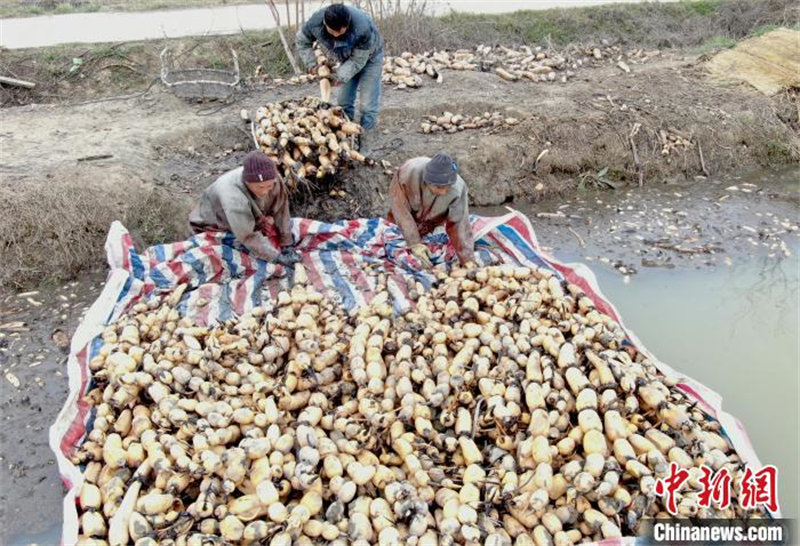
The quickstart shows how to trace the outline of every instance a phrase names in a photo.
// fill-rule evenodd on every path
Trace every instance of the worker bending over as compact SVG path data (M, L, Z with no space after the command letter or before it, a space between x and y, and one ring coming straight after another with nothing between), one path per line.
M260 151L252 151L245 157L243 166L226 172L204 191L199 204L190 214L189 223L195 234L207 231L229 231L233 233L237 241L244 245L250 253L259 258L291 266L301 259L293 249L287 189L272 160ZM278 235L280 247L276 246L266 234L267 221L271 217Z
M467 185L458 173L457 163L447 154L439 151L433 158L419 157L408 160L396 171L390 186L390 199L391 209L387 219L399 226L413 255L427 268L432 267L429 251L421 238L443 223L462 265L474 261L474 245L469 218Z
M341 4L333 4L315 12L298 33L295 42L301 59L310 73L315 74L317 69L313 46L315 41L325 54L332 57L341 64L335 72L336 79L343 84L338 96L338 103L350 119L354 121L357 92L361 93L360 103L361 111L360 123L365 131L361 136L360 153L368 154L374 128L377 124L380 106L384 50L384 41L376 25L364 12L354 7Z

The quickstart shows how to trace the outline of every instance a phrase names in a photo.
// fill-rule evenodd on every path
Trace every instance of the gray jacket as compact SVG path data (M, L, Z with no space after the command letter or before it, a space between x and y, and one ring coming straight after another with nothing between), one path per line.
M347 82L360 72L371 58L383 51L384 43L383 38L375 24L363 11L351 6L347 6L351 17L351 21L346 33L339 37L333 37L326 31L324 23L324 17L325 7L314 13L297 34L295 43L302 61L307 68L316 65L316 58L312 48L315 41L323 51L336 59L341 64L336 72L337 79L343 82Z
M196 234L205 231L231 231L238 241L257 257L271 261L277 258L281 251L261 232L266 217L273 217L275 227L279 237L281 246L291 245L293 241L291 232L288 200L288 196L282 177L278 177L272 192L262 199L257 199L247 188L242 179L243 166L225 173L203 192L199 205L190 213L189 222Z
M408 246L412 246L421 242L422 237L434 230L436 226L444 224L446 230L462 264L474 260L474 242L469 220L468 191L465 182L459 175L454 184L448 188L448 192L441 196L434 195L424 182L424 170L430 159L426 157L418 157L407 160L395 173L389 191L391 209L388 219L400 227Z

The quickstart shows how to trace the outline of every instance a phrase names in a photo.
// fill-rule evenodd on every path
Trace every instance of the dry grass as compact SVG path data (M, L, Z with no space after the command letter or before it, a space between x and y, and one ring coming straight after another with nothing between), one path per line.
M105 263L104 243L110 223L119 219L130 229L139 245L182 239L185 235L186 206L169 194L140 190L115 199L104 193L80 183L56 184L50 182L34 183L29 179L25 181L27 187L24 193L0 186L0 207L5 211L14 211L0 216L0 286L19 288L47 284L72 278Z

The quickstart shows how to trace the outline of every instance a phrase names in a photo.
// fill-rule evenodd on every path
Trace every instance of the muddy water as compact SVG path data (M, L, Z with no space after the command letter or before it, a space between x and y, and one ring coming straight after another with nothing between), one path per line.
M689 270L653 270L640 273L626 283L621 275L606 267L594 267L602 292L615 304L626 324L657 358L723 395L723 408L743 422L762 463L776 465L779 470L779 496L784 517L798 517L798 412L798 365L800 358L798 343L798 301L800 282L797 261L762 258L749 263L736 264L728 268Z
M800 517L799 433L800 425L800 238L795 227L800 217L800 168L776 173L755 173L741 178L703 182L704 188L663 187L629 193L610 192L590 193L570 199L514 206L530 216L542 246L562 262L585 262L596 275L602 292L616 307L627 326L658 359L723 395L723 408L743 422L762 464L775 464L779 471L779 501L784 518ZM676 252L663 256L652 256L652 248L642 243L640 233L646 233L645 240L669 241L687 248L713 247L714 254L691 254ZM572 220L554 219L550 215L559 210ZM638 220L637 211L646 211L646 221ZM619 226L629 226L621 238ZM643 266L655 261L662 267ZM686 219L686 227L674 219L681 219ZM790 230L782 229L787 220ZM576 235L583 237L582 247Z

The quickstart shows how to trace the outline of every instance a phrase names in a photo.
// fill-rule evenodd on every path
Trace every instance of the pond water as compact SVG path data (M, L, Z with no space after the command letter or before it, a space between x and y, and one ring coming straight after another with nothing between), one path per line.
M716 391L723 396L723 408L743 422L761 462L776 465L779 471L779 499L784 517L798 518L798 455L800 407L798 401L800 350L798 345L800 268L796 259L779 261L765 258L756 261L712 269L648 270L635 275L628 282L617 272L605 267L593 267L604 295L617 307L625 323L658 359Z
M784 518L800 518L800 434L800 238L797 226L800 214L800 168L794 167L775 172L762 171L685 186L659 186L626 192L594 192L517 207L531 218L541 245L562 262L585 262L597 277L602 292L617 308L625 324L659 360L721 394L724 410L741 420L762 463L777 465L780 508ZM654 224L667 236L689 226L686 248L711 241L725 250L713 254L683 255L668 262L668 267L639 267L640 258L653 253L636 237L641 234L654 238ZM565 214L577 213L572 223L544 221L540 212L564 210ZM634 263L638 272L630 275L621 274L614 262ZM680 214L679 229L671 231L675 211ZM611 256L611 260L597 260L602 255ZM620 227L636 226L627 233ZM585 237L579 246L576 234ZM780 225L791 227L786 233Z

